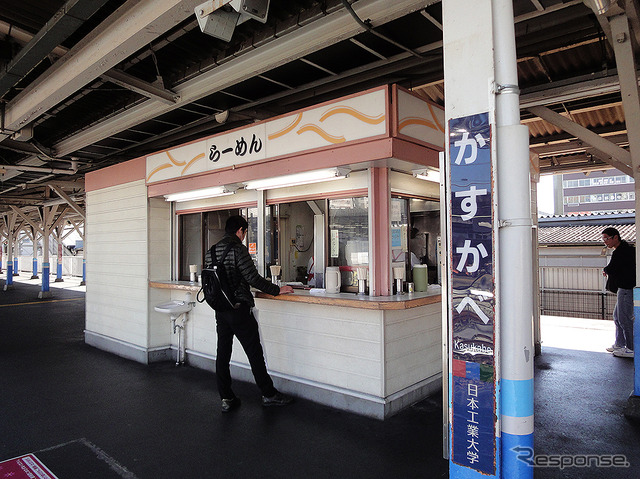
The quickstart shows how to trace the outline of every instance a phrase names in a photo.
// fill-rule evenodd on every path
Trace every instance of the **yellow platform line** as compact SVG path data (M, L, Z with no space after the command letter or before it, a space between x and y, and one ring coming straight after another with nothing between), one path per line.
M27 302L8 304L0 305L0 307L18 306L25 305L39 304L46 303L60 302L85 300L85 298L69 298L69 299L47 300L39 301Z

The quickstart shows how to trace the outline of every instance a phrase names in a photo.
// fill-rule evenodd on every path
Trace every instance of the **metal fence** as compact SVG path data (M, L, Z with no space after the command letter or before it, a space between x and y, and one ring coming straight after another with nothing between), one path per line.
M540 292L540 306L542 315L562 316L592 319L603 319L608 320L612 319L613 310L616 302L616 295L610 292L592 291L558 290L542 289Z

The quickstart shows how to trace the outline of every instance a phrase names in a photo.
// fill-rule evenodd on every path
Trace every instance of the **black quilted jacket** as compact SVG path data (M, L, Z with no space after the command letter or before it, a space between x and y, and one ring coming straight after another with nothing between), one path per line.
M250 291L250 286L269 294L278 296L280 288L276 285L268 281L259 274L247 249L237 236L226 234L222 240L215 245L216 259L220 260L225 249L229 242L233 244L223 262L231 288L234 292L235 297L237 301L251 306L255 305L254 298ZM211 267L212 260L209 249L205 256L205 268Z

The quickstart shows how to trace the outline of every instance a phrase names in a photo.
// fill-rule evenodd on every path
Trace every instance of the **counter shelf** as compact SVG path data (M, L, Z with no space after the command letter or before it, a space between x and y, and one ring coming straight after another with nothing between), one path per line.
M308 290L301 290L297 289L292 293L274 296L255 290L253 290L255 298L304 303L329 305L364 309L385 310L397 310L413 308L440 302L441 296L440 292L435 293L423 292L406 293L402 295L378 296L359 295L354 293L312 293ZM183 291L198 292L200 288L200 284L193 284L187 281L150 281L149 285L154 288L179 290Z

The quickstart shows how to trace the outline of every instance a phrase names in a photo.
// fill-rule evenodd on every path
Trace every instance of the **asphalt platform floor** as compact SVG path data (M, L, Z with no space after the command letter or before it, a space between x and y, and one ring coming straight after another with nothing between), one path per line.
M52 299L38 299L39 281L16 278L13 290L0 291L0 463L32 452L58 479L273 478L448 478L448 461L442 459L442 402L440 393L419 403L382 422L299 399L284 408L263 408L255 384L234 382L234 388L243 401L240 410L222 415L213 373L171 363L142 365L85 345L83 333L85 313L84 290L73 277L52 285ZM534 478L640 478L640 423L625 418L622 411L633 388L633 361L595 350L563 349L562 334L580 346L576 338L581 332L606 344L610 337L604 321L584 330L578 321L546 319L543 325L543 351L536 361L535 398L535 457L575 458L587 455L625 456L629 467L535 467ZM545 323L553 333L553 340L544 341Z

